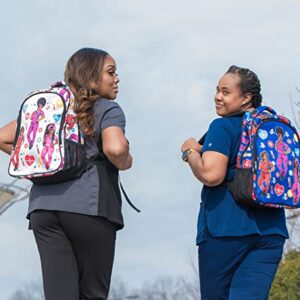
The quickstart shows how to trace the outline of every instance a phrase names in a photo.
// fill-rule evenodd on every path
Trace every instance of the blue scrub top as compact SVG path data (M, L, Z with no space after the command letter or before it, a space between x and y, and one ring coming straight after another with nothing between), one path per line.
M246 206L237 203L225 185L221 185L214 187L209 187L204 185L202 190L201 197L200 211L198 218L197 238L196 240L197 244L205 241L207 229L213 237L237 237L255 234L262 235L267 235L278 234L288 238L284 209L280 209L264 210ZM229 181L233 179L234 172L241 134L241 130L242 116L230 116L216 119L210 124L201 153L208 151L215 151L226 155L229 159L225 180Z

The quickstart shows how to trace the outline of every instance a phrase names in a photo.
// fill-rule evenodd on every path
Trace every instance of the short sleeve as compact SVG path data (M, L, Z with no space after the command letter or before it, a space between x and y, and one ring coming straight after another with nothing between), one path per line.
M232 135L230 131L230 127L226 120L222 118L218 118L220 119L215 119L210 125L207 133L205 139L203 147L201 152L203 153L207 151L215 151L223 154L229 157L231 153Z
M100 129L101 133L103 129L113 126L121 127L124 132L125 130L126 121L124 113L122 109L117 103L110 101L102 101L103 105L101 111L102 109L103 113L101 120Z

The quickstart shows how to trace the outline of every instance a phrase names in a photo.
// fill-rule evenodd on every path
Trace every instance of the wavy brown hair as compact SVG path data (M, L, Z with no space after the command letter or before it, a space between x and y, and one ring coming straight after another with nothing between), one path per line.
M75 109L82 131L86 137L90 137L94 135L94 115L93 110L96 99L101 96L101 91L98 90L99 83L101 79L103 68L104 60L109 54L103 50L91 48L82 48L73 54L68 61L66 67L64 77L65 82L69 85L75 97Z

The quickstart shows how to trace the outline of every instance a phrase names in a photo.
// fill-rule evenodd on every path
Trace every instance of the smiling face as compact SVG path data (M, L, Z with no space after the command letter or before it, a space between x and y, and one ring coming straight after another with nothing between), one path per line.
M116 65L115 61L111 56L107 55L104 60L102 71L102 75L98 86L100 93L101 96L110 100L112 100L116 99L118 91L118 87L119 79L118 75L116 73Z
M215 101L216 112L218 115L223 117L240 113L251 108L252 108L251 102L252 94L246 94L242 95L240 87L240 78L237 74L227 73L222 76L218 83L216 90Z

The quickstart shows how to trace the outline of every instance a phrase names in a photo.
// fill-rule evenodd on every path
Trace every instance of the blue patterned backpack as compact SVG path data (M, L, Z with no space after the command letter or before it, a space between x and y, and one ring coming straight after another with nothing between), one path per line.
M74 107L74 96L68 87L62 82L57 82L48 89L35 91L28 95L21 105L17 122L17 129L8 171L12 177L30 179L32 182L40 184L50 184L65 181L80 176L86 168L87 164L84 151L84 140L79 128L79 124Z
M234 177L233 181L227 182L226 184L237 202L252 206L264 208L295 208L300 207L300 152L299 135L296 129L287 118L277 114L274 110L266 106L262 106L251 112L245 112L242 123L242 132Z

